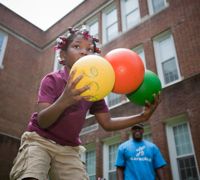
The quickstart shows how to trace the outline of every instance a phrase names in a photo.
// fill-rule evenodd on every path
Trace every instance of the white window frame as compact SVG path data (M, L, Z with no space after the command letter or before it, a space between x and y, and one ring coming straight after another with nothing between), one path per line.
M123 31L125 31L135 26L139 23L141 19L140 12L139 4L138 0L131 0L132 2L136 2L137 4L137 8L133 9L132 10L129 14L138 11L139 18L133 23L135 24L133 24L129 27L127 27L127 20L126 15L127 17L127 12L125 12L125 2L126 4L125 0L121 0L121 13L122 23L122 27Z
M178 116L167 120L165 128L166 128L166 133L167 137L168 147L170 157L171 167L173 167L172 170L172 175L174 180L181 180L180 177L179 173L178 166L176 159L176 151L175 142L173 134L173 127L177 125L187 123L187 124L189 135L190 140L192 148L192 155L194 155L194 157L197 169L198 176L199 176L198 167L198 166L194 150L194 148L191 133L189 124L186 120L186 115L184 114L179 116Z
M83 152L81 152L80 156L81 154L81 159L85 164L86 162L86 153L90 151L96 151L95 145L96 144L93 143L85 145L86 150ZM96 160L95 162L95 174L92 174L96 176ZM96 152L95 154L95 160L96 158Z
M97 123L87 126L81 130L80 135L81 136L82 136L89 133L93 132L99 129L99 125L100 124ZM94 115L87 115L86 118L87 119L91 117L92 116Z
M59 70L63 68L64 67L60 64L58 60L59 56L59 50L56 50L55 52L54 63L53 70L54 72Z
M113 10L115 9L117 14L117 9L114 3L112 3L112 4L105 8L102 12L102 33L103 31L102 36L102 40L103 44L104 44L111 41L117 37L119 35L117 34L113 37L111 38L113 39L108 40L107 38L107 34L106 27L107 29L106 24L106 16L107 18L106 14L107 14ZM116 15L117 20L116 24L117 22L117 31L119 34L118 23L119 23L118 20L118 16Z
M118 134L117 136L111 137L104 140L103 139L104 144L103 145L103 177L108 180L109 180L108 177L109 179L108 173L109 175L109 161L108 163L109 157L108 158L109 154L109 146L117 144L121 143L120 142L120 137Z
M166 87L174 84L182 80L182 78L180 72L179 65L176 52L174 41L173 37L170 31L167 31L157 36L153 39L154 49L156 61L156 64L159 78L160 78L162 85L162 87ZM164 77L162 67L162 62L161 55L159 49L159 44L162 40L167 39L168 37L171 41L173 57L175 58L175 62L177 70L178 78L178 79L167 84L164 83Z
M96 155L95 146L92 147L94 148L90 147L90 150L88 147L87 150L85 153L85 159L86 157L86 153L92 151L94 151L95 157L94 166L95 166L94 170L95 169L93 173L94 174L90 174L88 173L89 178L91 176L95 176L96 177ZM87 168L87 164L86 163L86 168ZM85 161L86 162L86 158ZM95 178L95 179L96 179L97 178Z
M2 31L0 29L0 34L3 38L2 46L0 48L1 49L0 54L0 69L3 69L4 65L3 67L3 61L4 57L7 44L8 39L8 35Z
M149 125L145 125L144 128L143 139L148 141L153 142L151 129ZM145 136L150 137L148 139L146 138L145 137Z
M144 49L143 45L140 45L131 49L138 54L142 60L144 65L145 69L147 69L146 65L146 61ZM141 52L143 55L144 56L141 56Z
M108 96L105 97L105 99L106 103L110 110L111 109L112 109L124 104L130 101L128 99L126 96L127 95L122 94L118 94L114 93L111 92ZM116 100L118 101L118 99L122 99L120 100L119 101L119 102L115 104L109 105L108 99L109 98L107 97L111 95L116 96ZM119 98L118 96L119 95Z
M154 0L147 0L148 4L148 8L149 8L150 15L158 13L167 7L168 7L169 4L168 3L166 0L162 0L164 1L164 5L163 8L162 8L156 12L155 13L153 9L153 5L152 1Z
M86 22L86 26L89 31L90 31L91 24L92 26L94 23L98 23L97 24L98 28L97 26L98 31L97 29L97 34L94 35L90 33L90 34L96 38L99 38L99 24L98 17L95 17L91 19Z

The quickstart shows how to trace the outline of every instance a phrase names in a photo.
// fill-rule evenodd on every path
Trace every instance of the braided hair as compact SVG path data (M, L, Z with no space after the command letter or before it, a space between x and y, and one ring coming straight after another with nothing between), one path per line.
M100 47L99 49L97 46L97 42L98 44L99 40L88 33L90 32L85 28L78 29L76 28L69 27L68 30L68 35L66 36L59 36L56 40L55 50L61 50L65 51L71 43L78 35L82 35L85 39L89 40L89 38L92 42L94 46L94 53L99 53L97 54L101 53ZM58 59L60 64L63 64L63 62L60 58Z

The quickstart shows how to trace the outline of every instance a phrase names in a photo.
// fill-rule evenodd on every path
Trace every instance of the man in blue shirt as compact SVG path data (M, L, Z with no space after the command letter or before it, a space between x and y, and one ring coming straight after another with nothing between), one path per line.
M144 130L143 128L143 124L140 123L133 126L131 130L132 130L132 138L134 139L131 139L123 143L119 146L118 151L116 163L117 169L117 179L120 180L155 180L157 176L158 180L164 180L163 169L163 168L166 164L166 163L158 147L154 144L148 141L144 140L143 139L143 134Z

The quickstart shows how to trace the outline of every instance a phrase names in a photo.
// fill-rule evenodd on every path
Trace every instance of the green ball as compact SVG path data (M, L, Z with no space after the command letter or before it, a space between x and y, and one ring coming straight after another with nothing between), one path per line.
M154 100L153 94L158 94L159 90L160 92L162 88L160 80L156 74L149 70L146 70L144 75L144 79L142 83L137 90L130 93L126 95L129 100L134 103L138 105L140 105L144 106L147 99L151 104Z

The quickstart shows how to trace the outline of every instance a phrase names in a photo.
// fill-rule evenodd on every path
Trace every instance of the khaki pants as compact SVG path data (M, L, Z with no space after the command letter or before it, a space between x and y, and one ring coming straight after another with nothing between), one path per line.
M89 180L86 173L84 164L80 161L80 152L83 147L81 146L72 147L70 146L62 146L50 140L45 139L34 132L25 132L22 136L21 141L21 145L18 153L16 158L15 158L13 167L10 173L10 180L21 180L25 178L31 177L40 180L48 180L48 178L51 180Z

